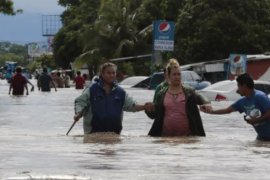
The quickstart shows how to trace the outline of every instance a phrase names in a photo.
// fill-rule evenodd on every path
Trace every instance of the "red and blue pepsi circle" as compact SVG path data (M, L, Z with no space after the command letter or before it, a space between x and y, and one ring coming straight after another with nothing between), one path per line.
M159 32L162 34L166 34L170 33L171 29L170 23L169 25L167 22L164 22L160 24L159 27Z

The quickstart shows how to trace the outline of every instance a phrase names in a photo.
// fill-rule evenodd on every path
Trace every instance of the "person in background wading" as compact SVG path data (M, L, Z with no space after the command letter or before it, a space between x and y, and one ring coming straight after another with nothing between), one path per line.
M13 75L11 81L9 91L9 96L12 89L13 90L12 93L14 95L24 95L24 87L26 90L26 95L29 95L28 91L27 80L21 73L22 73L22 69L19 67L17 67L16 72L17 73Z
M61 78L61 73L59 72L57 72L57 76L55 80L56 80L57 84L57 87L60 88L64 88L64 82L62 76Z
M133 112L145 110L150 111L153 107L153 103L142 104L138 104L128 95L124 89L117 85L116 76L117 66L111 63L106 63L101 66L100 73L100 77L96 79L94 83L91 83L75 101L75 113L74 120L77 121L80 119L80 111L81 113L85 107L87 111L83 113L83 121L84 133L88 134L100 132L112 132L117 134L121 133L122 129L123 111Z
M66 71L65 73L65 78L64 82L65 84L65 88L70 88L70 77Z
M77 76L74 78L73 83L74 85L76 82L76 87L75 85L76 89L84 89L85 79L81 76L81 72L79 71L77 71Z
M43 74L40 77L38 81L38 87L39 91L41 89L42 92L50 92L51 90L50 84L52 84L54 86L56 93L57 91L56 87L53 81L51 76L49 74L48 76L47 69L48 68L44 68L43 70Z
M87 75L85 74L83 74L83 78L84 78L86 82L87 79Z
M195 90L193 87L184 85L181 82L181 70L180 66L169 66L168 69L168 78L170 86L162 89L158 94L153 110L149 111L145 110L148 117L155 120L149 133L150 136L163 136L167 137L174 136L205 136L205 133L199 110L198 109L197 105L200 105L200 109L206 109L206 111L210 111L212 108L209 100L204 96Z
M11 69L9 69L7 74L6 75L6 79L8 83L10 83L13 75L15 74L13 73L12 73Z

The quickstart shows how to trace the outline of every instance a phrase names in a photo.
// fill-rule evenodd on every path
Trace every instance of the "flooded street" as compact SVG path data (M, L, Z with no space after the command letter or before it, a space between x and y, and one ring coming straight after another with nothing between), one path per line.
M269 180L270 149L270 143L254 141L257 135L254 129L243 120L243 115L236 113L224 116L209 115L201 113L207 138L153 138L147 136L153 121L148 118L144 112L134 113L125 113L124 118L122 136L110 135L95 135L83 136L83 124L81 120L75 125L68 136L64 136L73 122L75 98L79 96L82 90L68 89L58 89L58 92L45 93L39 92L37 88L27 97L14 97L8 95L8 85L5 80L0 80L0 179L18 177L68 175L75 178L79 176L87 178L98 179L202 179L210 180L259 179ZM142 103L153 100L154 90L126 90L138 102ZM214 109L228 106L232 102L212 102ZM36 85L36 80L31 81Z

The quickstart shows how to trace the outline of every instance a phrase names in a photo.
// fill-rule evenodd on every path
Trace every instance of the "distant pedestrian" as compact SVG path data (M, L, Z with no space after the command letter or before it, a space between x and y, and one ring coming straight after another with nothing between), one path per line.
M74 79L73 82L74 85L76 82L76 89L84 89L85 79L81 76L81 72L79 71L77 71L77 75Z
M28 74L24 68L22 75L23 75L27 78L29 78L29 72Z
M39 87L38 85L39 91L41 87L41 91L45 92L49 92L51 91L50 84L52 84L54 86L56 93L57 91L55 84L54 84L51 76L47 74L47 68L45 68L43 69L43 73L40 77L38 81L38 83Z
M59 88L64 88L64 82L62 76L61 78L61 74L59 71L57 74L56 80L58 89Z
M6 79L8 83L10 83L13 75L14 75L10 69L9 69L7 74L6 75Z
M17 67L16 71L17 73L13 76L12 77L9 90L9 95L12 89L13 90L12 93L14 95L24 95L24 86L26 90L26 95L29 95L28 90L27 81L25 77L21 74L22 70L20 67Z
M119 82L123 80L124 76L125 75L121 72L118 77L118 80Z
M39 78L42 73L42 68L41 70L40 66L39 64L36 70L36 79L40 79Z
M65 73L65 78L64 82L65 84L65 88L70 88L70 77L66 71Z
M53 78L57 77L52 73L51 72L51 77Z
M83 74L83 78L84 78L86 82L87 79L87 75L85 74Z
M203 72L201 75L201 81L206 81L206 77L205 79Z

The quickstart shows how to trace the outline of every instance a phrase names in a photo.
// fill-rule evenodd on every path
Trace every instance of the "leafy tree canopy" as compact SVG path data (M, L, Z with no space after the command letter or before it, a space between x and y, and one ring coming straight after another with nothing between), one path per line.
M16 15L17 13L21 13L24 11L20 9L19 9L15 11L14 10L13 3L14 5L13 1L9 0L0 0L0 13L3 13L5 15Z
M175 52L171 53L184 63L207 61L226 58L228 58L230 53L257 54L263 53L269 50L270 46L269 42L270 38L270 1L266 0L247 0L243 1L227 0L185 0L185 5L180 14L176 26L176 44Z
M17 62L20 66L25 65L25 57L27 57L28 51L28 45L21 45L13 43L7 42L0 42L0 66L3 66L5 63L5 61L10 61Z

